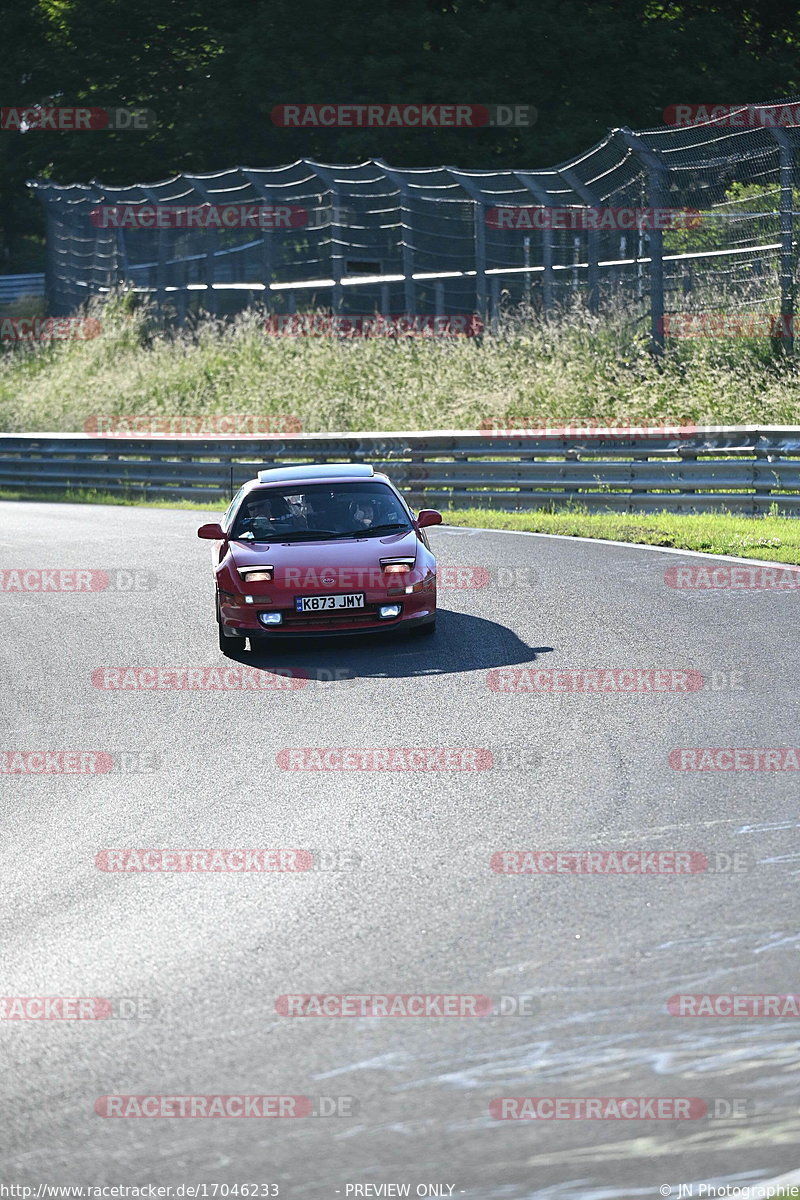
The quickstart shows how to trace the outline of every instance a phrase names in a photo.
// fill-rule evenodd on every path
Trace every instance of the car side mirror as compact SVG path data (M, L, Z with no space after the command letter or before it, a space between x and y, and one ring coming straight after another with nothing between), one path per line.
M442 524L443 520L441 513L436 510L428 509L422 509L418 514L416 523L420 527L425 527Z
M209 523L201 526L197 531L197 536L202 539L211 540L224 540L226 536L221 526L217 523Z

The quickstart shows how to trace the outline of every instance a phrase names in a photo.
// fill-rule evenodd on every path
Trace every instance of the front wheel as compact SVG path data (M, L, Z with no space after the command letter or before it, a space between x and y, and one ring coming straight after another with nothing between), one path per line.
M246 645L246 638L242 636L225 634L221 620L219 606L219 600L217 597L216 608L216 612L218 628L218 639L219 649L225 654L232 654L244 652Z
M238 635L229 636L224 633L223 627L220 623L218 626L218 636L219 648L223 653L228 654L244 652L246 645L246 638Z
M436 630L436 619L432 621L421 625L417 627L418 634L428 636L435 634Z

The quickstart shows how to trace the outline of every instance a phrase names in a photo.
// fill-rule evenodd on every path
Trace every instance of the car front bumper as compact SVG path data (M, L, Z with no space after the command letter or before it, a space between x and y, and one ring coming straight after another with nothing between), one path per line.
M265 603L256 595L253 603L246 603L240 595L221 592L219 610L225 635L268 639L295 637L346 635L365 633L379 633L387 630L431 623L436 616L436 589L434 584L408 594L398 588L366 591L364 608L324 612L299 613L292 607L293 597L272 597ZM402 607L399 617L379 618L378 607L398 603ZM265 626L260 620L260 614L280 612L283 619L280 625Z
M417 613L392 619L384 619L376 623L347 625L343 623L334 627L310 626L301 627L300 625L229 629L226 625L225 632L265 642L287 638L320 638L371 635L398 632L433 623L437 617L434 609L421 614Z

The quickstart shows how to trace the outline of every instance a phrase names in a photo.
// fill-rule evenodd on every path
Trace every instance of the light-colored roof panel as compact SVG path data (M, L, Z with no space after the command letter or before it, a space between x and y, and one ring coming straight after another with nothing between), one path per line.
M374 470L371 465L342 463L344 464L308 464L299 466L276 468L258 471L258 479L260 483L279 483L285 481L335 479L370 478L374 476Z

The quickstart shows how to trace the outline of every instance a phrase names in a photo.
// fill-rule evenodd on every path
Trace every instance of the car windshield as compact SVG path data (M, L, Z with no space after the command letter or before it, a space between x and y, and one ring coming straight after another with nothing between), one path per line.
M408 513L393 491L384 484L376 481L365 482L312 484L305 487L298 483L288 484L283 487L267 486L250 490L242 500L233 523L231 536L235 540L258 542L280 541L285 542L378 536L396 532L409 531L412 527Z

